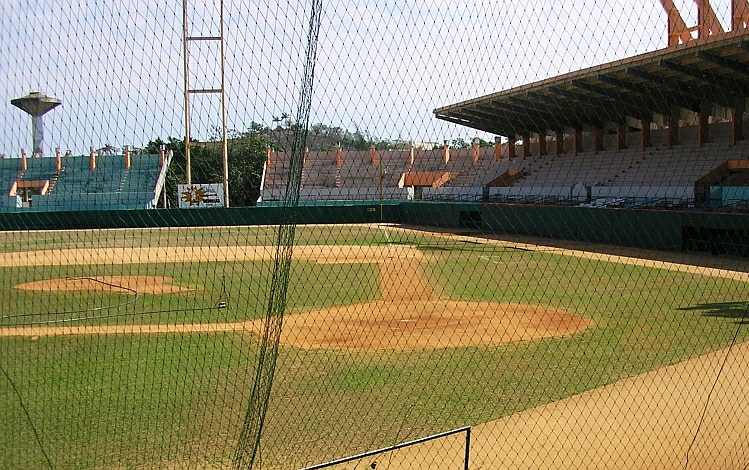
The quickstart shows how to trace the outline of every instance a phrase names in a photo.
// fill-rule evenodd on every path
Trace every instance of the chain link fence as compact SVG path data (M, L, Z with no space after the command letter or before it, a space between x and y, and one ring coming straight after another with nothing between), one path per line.
M749 74L749 4L746 0L683 2L657 1L466 2L425 1L271 2L192 1L164 4L140 1L8 1L0 5L0 89L6 90L0 121L0 468L362 468L376 469L586 468L747 469L749 272L749 147L744 120Z

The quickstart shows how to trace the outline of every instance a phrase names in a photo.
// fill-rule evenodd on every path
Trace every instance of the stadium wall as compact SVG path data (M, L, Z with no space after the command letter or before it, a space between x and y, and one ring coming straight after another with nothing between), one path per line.
M701 213L695 212L496 204L414 202L336 203L303 205L296 209L298 224L395 223L454 229L482 229L503 233L536 236L674 251L683 249L749 256L749 215L734 213ZM0 213L0 230L44 230L67 229L183 227L255 225L278 225L284 208L278 206L220 209L193 209L70 211L18 213Z

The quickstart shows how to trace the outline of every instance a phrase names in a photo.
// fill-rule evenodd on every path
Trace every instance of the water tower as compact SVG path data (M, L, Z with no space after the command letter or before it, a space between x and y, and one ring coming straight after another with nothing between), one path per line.
M42 116L49 111L60 105L62 102L55 98L47 96L39 92L32 92L25 96L11 100L11 104L17 107L32 116L32 121L33 155L38 156L42 156L44 152L43 144L44 134L43 120Z

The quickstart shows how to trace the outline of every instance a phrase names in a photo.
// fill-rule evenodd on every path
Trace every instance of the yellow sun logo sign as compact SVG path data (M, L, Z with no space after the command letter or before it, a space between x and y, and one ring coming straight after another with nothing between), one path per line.
M183 201L187 202L191 206L199 206L204 200L206 193L201 187L195 186L188 186L186 190L181 193Z

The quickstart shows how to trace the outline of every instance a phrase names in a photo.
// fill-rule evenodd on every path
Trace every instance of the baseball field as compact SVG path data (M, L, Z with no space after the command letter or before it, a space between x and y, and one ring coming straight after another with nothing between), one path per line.
M748 272L743 260L712 268L699 257L634 250L613 254L594 246L567 246L513 238L437 232L375 224L298 226L274 385L260 450L261 468L298 468L466 425L476 426L474 452L480 457L471 468L566 468L562 461L541 453L542 443L566 441L577 449L600 446L600 429L620 429L614 437L623 454L588 462L588 468L633 468L649 454L661 453L683 468L682 456L707 416L724 427L716 431L722 442L695 440L690 468L703 468L694 459L743 459L746 399L743 371ZM218 227L214 228L14 232L0 232L0 404L0 468L129 468L229 468L252 386L275 254L275 227ZM362 468L439 468L463 456L459 443L448 440L358 464ZM650 432L656 448L637 451L634 436ZM569 404L581 400L592 406L585 412ZM710 389L720 375L721 385L713 396ZM562 446L553 455L571 455ZM644 410L633 417L635 403ZM576 410L559 423L565 411Z

